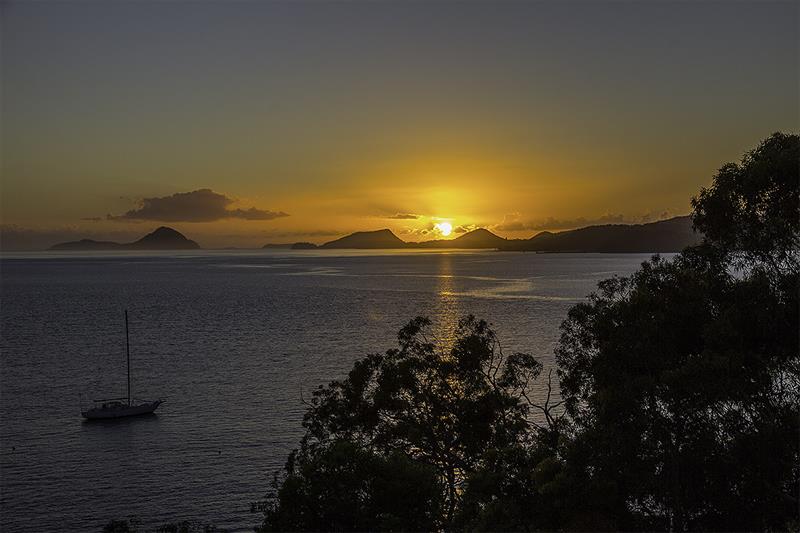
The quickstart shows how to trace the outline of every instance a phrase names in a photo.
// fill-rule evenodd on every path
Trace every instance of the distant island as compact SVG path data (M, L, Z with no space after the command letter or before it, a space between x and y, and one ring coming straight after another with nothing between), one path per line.
M321 249L388 249L405 248L412 243L407 243L398 238L390 229L382 229L375 231L370 231L356 232L352 234L326 243L320 246Z
M597 225L555 233L543 231L528 239L506 239L482 228L468 232L454 239L439 239L417 242L405 242L388 229L356 232L320 245L308 242L265 244L262 249L322 250L345 249L483 249L507 251L605 253L664 253L677 252L700 241L700 235L694 232L690 216L682 216L651 223L626 225L622 224ZM48 249L56 251L137 250L183 250L200 249L199 245L174 229L162 226L133 243L122 243L85 239L53 245Z
M130 243L120 243L108 241L98 241L87 239L56 244L50 247L49 250L58 251L88 251L111 250L187 250L200 248L197 242L186 238L183 234L171 228L162 226L138 240Z
M262 249L291 249L296 243L269 243L262 246Z
M652 223L627 225L623 224L597 225L555 233L543 231L528 239L506 239L482 228L468 232L454 239L440 239L417 242L407 242L400 239L389 229L356 232L318 246L312 243L302 242L291 244L267 244L262 248L305 249L490 249L507 251L609 253L644 253L655 252L664 253L677 252L700 241L700 236L694 232L690 216L681 216Z
M498 248L502 250L549 252L618 253L660 252L664 253L679 252L688 246L698 244L702 237L693 231L691 216L682 216L651 223L626 225L622 224L596 225L557 233L542 232L526 240L510 240Z

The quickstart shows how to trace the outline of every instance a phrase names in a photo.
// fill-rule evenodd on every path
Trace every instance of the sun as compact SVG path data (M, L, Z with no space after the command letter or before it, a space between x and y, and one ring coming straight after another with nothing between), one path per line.
M452 225L448 222L441 222L434 225L436 229L440 232L442 236L447 237L452 233Z

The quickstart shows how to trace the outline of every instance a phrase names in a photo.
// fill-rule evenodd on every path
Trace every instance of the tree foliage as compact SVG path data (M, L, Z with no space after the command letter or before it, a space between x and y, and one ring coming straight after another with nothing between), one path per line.
M417 473L436 472L435 485L429 480L419 485L409 485L406 490L440 490L438 497L429 496L431 507L426 511L441 510L424 524L398 521L405 529L435 529L448 525L454 518L467 476L480 466L487 451L516 446L529 436L529 410L534 404L527 395L531 382L540 374L541 366L531 355L520 353L504 354L494 332L487 322L468 317L460 321L452 346L446 347L431 341L429 319L419 317L413 320L398 333L399 347L358 361L345 379L316 390L304 422L307 432L298 453L291 455L276 501L266 512L265 529L340 528L340 523L326 519L288 523L279 520L291 507L317 503L318 467L338 457L334 452L347 443L352 453L341 460L354 462L352 467L372 472L367 465L374 461L395 460L397 466L409 467L399 457L425 467ZM369 529L374 526L365 513L353 515L342 529ZM287 492L287 487L302 486L300 491ZM372 508L377 515L383 513L381 505ZM341 509L352 508L352 494L350 502Z
M701 190L699 196L692 200L694 226L705 235L707 243L728 255L740 266L762 261L777 271L796 271L798 267L798 248L800 244L800 199L798 195L800 176L800 145L797 134L775 133L743 157L741 163L729 163L720 168L711 186Z
M766 275L754 274L742 280L709 266L691 251L670 262L655 258L629 279L606 280L588 303L573 307L563 327L563 338L557 352L568 413L575 426L570 467L579 470L588 485L599 481L615 494L604 514L615 519L615 527L657 529L782 529L797 511L798 451L797 441L800 391L797 330L797 276L774 289Z
M726 164L694 203L695 225L705 233L704 245L688 249L671 261L655 257L631 277L605 280L589 301L571 308L557 352L563 394L574 432L566 464L577 480L587 486L602 486L607 497L598 511L618 528L740 530L785 529L798 515L800 386L797 247L798 237L798 136L776 134L744 157L741 165Z
M704 234L704 241L669 260L655 256L631 276L603 280L595 293L569 311L556 352L561 399L537 404L528 396L542 366L528 354L504 355L489 324L470 317L460 323L454 344L447 349L429 340L430 321L418 317L400 331L398 348L357 361L347 378L316 390L304 422L307 431L299 450L292 454L265 513L264 530L456 529L461 530L778 530L797 529L800 479L800 301L798 172L800 137L777 133L746 154L741 162L723 166L692 203L695 227Z
M287 475L276 487L277 503L267 507L263 531L388 531L409 530L420 531L436 529L440 519L442 500L442 488L436 470L425 464L411 460L402 453L395 452L388 455L381 455L347 440L336 440L319 447L311 447L306 444L293 456Z

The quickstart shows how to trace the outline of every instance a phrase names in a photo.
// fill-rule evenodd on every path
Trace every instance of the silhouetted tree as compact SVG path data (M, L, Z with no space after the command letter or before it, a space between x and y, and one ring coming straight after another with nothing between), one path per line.
M448 349L430 340L430 320L420 317L410 322L398 334L399 348L358 361L346 379L316 390L304 422L307 434L298 453L292 455L275 501L266 512L264 529L383 529L395 523L398 529L431 529L446 526L454 517L462 489L468 475L479 467L486 451L513 447L528 437L530 403L527 394L531 381L539 375L542 366L530 355L519 353L504 355L495 334L486 322L469 317L460 321L452 347ZM379 497L375 484L370 481L377 473L370 465L393 460L393 466L412 476L422 476L423 482L406 485L407 498L413 498L412 492L420 491L431 503L402 515L409 520L415 518L425 522L396 520L404 501L395 502L391 512L384 507L391 499ZM332 512L324 516L292 513L292 509L302 508L309 502L319 502L318 496L330 482L337 488L337 500L344 503L331 507ZM354 474L337 481L322 474L331 464ZM393 521L377 525L367 512L347 511L356 508L369 509L378 516L389 512ZM435 483L425 480L429 472L436 473ZM370 502L363 508L354 502Z
M705 233L705 244L685 251L670 262L655 257L631 277L603 281L588 303L579 304L570 311L557 352L563 393L575 436L565 457L566 474L584 493L580 511L616 528L696 530L758 530L787 528L798 516L800 388L798 329L798 136L777 134L746 155L741 165L727 164L694 202L696 227Z
M275 502L267 507L262 531L423 531L436 529L440 521L443 490L436 469L412 460L398 452L382 455L345 440L336 440L321 446L309 446L306 441L291 457L286 477L275 484Z
M784 272L797 271L798 263L800 205L799 190L800 143L796 134L775 133L745 155L740 163L729 163L720 168L711 187L702 189L698 197L692 199L694 227L706 235L707 243L726 255L738 266L751 266L755 263L764 263L774 270Z

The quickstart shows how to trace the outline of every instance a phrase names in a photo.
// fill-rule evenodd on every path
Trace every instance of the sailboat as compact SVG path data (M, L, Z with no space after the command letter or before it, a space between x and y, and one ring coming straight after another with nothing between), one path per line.
M110 419L147 414L153 413L164 400L160 399L154 401L140 400L135 400L131 395L130 362L130 348L128 322L128 314L126 309L125 314L126 348L127 360L127 397L106 399L93 400L95 405L81 413L84 418L91 419Z

